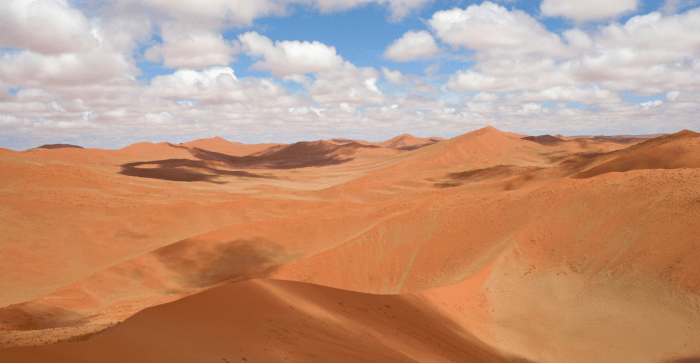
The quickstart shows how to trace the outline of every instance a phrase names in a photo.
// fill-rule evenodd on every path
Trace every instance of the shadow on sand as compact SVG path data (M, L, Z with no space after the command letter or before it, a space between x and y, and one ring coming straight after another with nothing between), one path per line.
M207 287L226 281L234 282L259 277L266 274L273 273L277 264L283 259L283 248L268 239L258 237L250 239L237 239L213 245L204 244L195 239L185 240L153 251L160 261L171 271L180 276L180 279L192 287L198 288Z
M468 183L473 183L506 179L518 175L526 174L535 171L541 170L543 168L535 167L526 167L510 165L500 165L492 167L456 173L451 173L446 176L449 181L435 184L436 187L441 188L447 188L459 186Z
M236 169L291 169L337 165L353 161L352 155L360 148L377 148L373 145L364 145L354 142L339 145L323 141L316 142L301 142L289 145L274 146L262 152L245 156L234 156L202 149L170 144L171 147L187 149L195 159L170 159L129 163L121 165L120 174L124 175L165 180L191 182L201 181L215 183L223 183L215 180L221 176L232 176L254 178L272 178L269 176Z

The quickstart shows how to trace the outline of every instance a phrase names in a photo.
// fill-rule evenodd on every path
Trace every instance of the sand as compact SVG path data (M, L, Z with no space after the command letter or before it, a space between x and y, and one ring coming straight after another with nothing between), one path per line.
M505 362L689 362L700 357L700 188L700 134L689 131L655 137L601 137L529 136L503 132L489 126L448 140L403 135L379 144L343 139L288 144L246 145L215 138L180 144L136 144L120 150L43 148L20 152L0 150L0 334L0 361L181 361L324 362L328 361Z

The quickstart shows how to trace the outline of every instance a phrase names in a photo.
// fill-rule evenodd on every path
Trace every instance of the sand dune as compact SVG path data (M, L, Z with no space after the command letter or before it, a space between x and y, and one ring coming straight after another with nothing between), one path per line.
M119 150L55 149L0 153L1 210L0 273L11 278L1 280L0 323L0 360L115 361L306 361L625 362L685 362L700 357L700 278L696 266L700 256L700 134L685 131L652 139L616 137L573 138L560 135L530 138L489 127L432 144L403 135L379 145L348 140L253 146L213 138L178 145L142 143ZM85 340L52 344L62 339ZM408 151L401 147L423 145Z
M244 156L263 151L271 147L280 145L278 144L246 144L228 141L220 137L214 137L214 138L194 140L181 145L191 148L196 148L226 154L232 156Z
M408 134L404 134L391 139L377 144L382 147L397 149L402 150L413 150L440 142L444 140L443 138L439 137L418 138Z
M697 157L700 153L700 134L685 130L676 134L656 138L610 155L606 155L605 158L615 157L614 158L575 176L577 178L588 178L605 173L649 169L667 169L696 168L700 167L700 161Z
M123 362L128 361L171 362L211 361L288 362L365 361L370 362L404 361L437 362L463 361L502 362L510 361L435 311L435 307L420 295L378 295L362 294L302 283L270 280L255 280L215 288L173 303L148 309L87 341L34 348L2 350L3 356L16 362L26 362L50 358L77 361Z

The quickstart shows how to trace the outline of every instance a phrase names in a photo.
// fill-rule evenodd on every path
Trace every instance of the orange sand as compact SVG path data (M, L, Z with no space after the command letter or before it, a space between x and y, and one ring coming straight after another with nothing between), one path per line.
M0 361L115 362L271 361L564 362L690 362L700 356L700 134L687 131L651 139L640 137L519 136L489 127L446 140L403 135L379 144L343 139L291 144L246 145L215 138L180 144L136 144L120 150L43 148L20 152L0 149L0 351Z

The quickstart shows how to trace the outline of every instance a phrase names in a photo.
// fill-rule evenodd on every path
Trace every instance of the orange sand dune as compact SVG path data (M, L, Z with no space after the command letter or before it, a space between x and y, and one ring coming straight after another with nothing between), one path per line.
M217 287L197 295L172 303L148 309L85 342L65 343L37 348L19 348L0 351L0 357L17 363L49 359L53 361L88 362L191 362L196 361L303 362L354 361L376 362L401 361L428 362L511 362L449 319L440 315L430 301L419 294L385 296L356 293L303 283L269 280L256 280Z
M216 138L194 140L183 144L181 144L189 148L196 148L222 153L233 156L244 156L263 151L271 147L280 145L278 144L246 144L228 141L220 137L214 137Z
M652 169L665 169L696 168L700 167L700 160L698 156L700 152L700 134L685 130L676 134L656 138L610 155L606 159L614 158L575 176L577 178L587 178L606 173L615 172L624 172L633 170Z
M418 138L408 134L404 134L394 138L376 144L382 147L397 149L402 150L414 150L419 148L437 143L444 140L443 138L439 137Z
M421 195L433 194L432 189L462 185L469 180L462 180L465 172L482 171L481 175L490 174L493 169L502 169L496 174L501 174L499 181L500 185L495 188L489 185L484 186L483 191L490 192L516 188L525 182L529 182L532 177L527 175L524 180L511 182L506 179L531 171L541 169L549 170L556 166L574 161L587 160L602 153L623 148L629 145L606 142L597 143L575 142L552 145L545 145L522 139L521 135L502 132L492 127L487 127L432 145L415 150L395 165L332 187L324 191L323 195L330 198L343 198L369 202L392 198L395 193L404 191L408 188ZM534 178L540 184L575 174L571 172L556 171L556 176L551 172L544 177Z
M176 145L142 143L118 150L60 148L16 152L0 150L0 275L9 277L0 281L0 349L0 360L129 361L327 361L375 361L688 362L700 356L700 238L700 135L689 130L652 139L616 137L568 138L557 136L529 138L489 127L408 151L399 149L417 140L403 135L383 147L347 140L304 142L287 145L243 145L216 138ZM51 344L62 339L88 339L84 342Z

